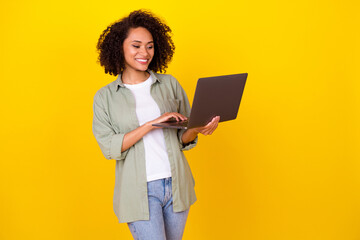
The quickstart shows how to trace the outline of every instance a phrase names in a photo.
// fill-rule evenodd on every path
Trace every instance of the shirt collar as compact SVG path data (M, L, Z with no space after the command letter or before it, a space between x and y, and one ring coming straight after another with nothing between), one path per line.
M124 83L122 82L121 77L122 74L120 73L117 78L115 82L115 91L118 91L119 87L125 87ZM157 77L153 71L148 69L147 72L149 73L153 80L153 83L152 84L156 82L162 83L161 82L161 80Z

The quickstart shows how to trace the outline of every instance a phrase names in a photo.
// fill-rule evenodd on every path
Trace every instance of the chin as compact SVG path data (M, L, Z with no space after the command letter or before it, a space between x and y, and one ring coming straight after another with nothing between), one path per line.
M141 71L143 72L148 70L148 66L145 66L141 67L136 70Z
M148 70L148 68L143 68L141 69L137 69L137 71L139 71L144 72Z
M130 69L141 72L144 72L148 70L149 65L139 65L141 66L137 65L133 64L134 65L128 65L127 67Z

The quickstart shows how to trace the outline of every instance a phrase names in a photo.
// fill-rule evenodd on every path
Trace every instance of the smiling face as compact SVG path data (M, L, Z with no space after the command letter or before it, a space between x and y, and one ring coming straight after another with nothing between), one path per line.
M127 71L131 70L140 71L146 71L154 55L154 45L153 38L150 32L146 29L142 27L138 27L136 28L132 28L130 29L127 37L124 41L123 45L123 49L125 62L125 70Z

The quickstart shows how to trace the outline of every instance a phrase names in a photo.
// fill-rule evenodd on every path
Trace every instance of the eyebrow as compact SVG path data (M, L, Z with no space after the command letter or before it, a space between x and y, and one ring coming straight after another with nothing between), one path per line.
M135 42L142 43L142 42L138 40L134 40L131 42ZM148 43L153 43L153 41L149 41Z

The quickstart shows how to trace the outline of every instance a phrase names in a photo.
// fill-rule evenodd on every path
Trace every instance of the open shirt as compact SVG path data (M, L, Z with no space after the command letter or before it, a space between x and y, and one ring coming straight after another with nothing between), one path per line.
M121 152L123 139L125 134L139 127L139 124L136 113L135 98L130 90L126 88L121 79L121 74L119 74L116 80L98 90L94 97L93 133L105 158L109 160L116 160L115 181L113 204L114 211L120 223L121 222L131 222L139 220L149 220L149 213L147 189L146 168L145 156L143 140L141 139L127 150ZM196 200L194 188L195 183L188 163L182 151L193 148L197 144L198 138L197 136L194 141L184 145L181 139L183 134L186 130L182 129L164 128L164 136L171 169L173 202L173 208L174 212L179 212L188 209ZM173 76L166 74L159 74L148 70L153 80L150 91L151 95L159 107L161 115L167 112L177 112L189 118L190 112L190 105L185 92L179 83Z

